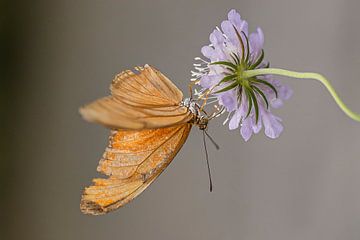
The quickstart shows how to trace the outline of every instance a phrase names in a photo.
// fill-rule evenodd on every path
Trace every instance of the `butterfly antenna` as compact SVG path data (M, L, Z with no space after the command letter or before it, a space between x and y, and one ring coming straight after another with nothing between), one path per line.
M215 141L208 133L206 130L203 130L206 135L210 140L213 144L218 151L220 148L219 146Z
M213 188L211 173L209 162L207 147L206 142L205 134L208 135L204 129L203 132L203 142L206 156L206 160L208 172L209 180L209 187L211 193Z

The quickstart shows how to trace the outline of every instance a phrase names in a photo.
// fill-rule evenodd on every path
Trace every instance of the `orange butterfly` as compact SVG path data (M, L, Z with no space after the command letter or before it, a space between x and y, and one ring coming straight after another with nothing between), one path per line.
M109 176L108 178L99 178L93 179L93 185L84 189L80 205L81 211L87 214L100 215L116 209L131 201L149 186L171 162L186 140L193 124L205 131L209 120L218 115L219 111L210 116L191 98L183 99L183 94L168 78L159 71L147 64L143 67L136 67L137 74L129 70L123 72L116 76L111 85L111 96L102 98L80 109L80 113L87 121L99 123L112 129L109 143L99 163L97 170Z

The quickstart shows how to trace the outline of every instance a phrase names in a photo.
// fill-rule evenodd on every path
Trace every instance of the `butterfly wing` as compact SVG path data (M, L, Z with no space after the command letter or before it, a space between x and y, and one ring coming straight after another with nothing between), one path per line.
M85 119L91 122L96 122L111 128L118 129L144 129L165 127L185 123L191 120L192 115L187 108L179 105L182 100L183 96L182 92L164 75L159 71L153 67L145 64L144 68L140 67L135 68L138 73L128 70L124 71L115 77L110 88L112 95L98 100L80 109L80 112Z
M133 199L137 196L153 182L170 163L182 146L187 138L191 128L191 124L185 122L185 124L156 129L132 130L113 130L110 139L109 145L106 149L100 162L97 170L109 176L109 178L102 178L94 179L92 186L85 188L82 198L80 206L82 212L87 214L100 215L119 208Z
M100 162L97 171L107 174L108 178L98 178L93 180L94 184L84 190L80 206L83 213L98 215L106 213L122 206L132 200L151 184L170 163L184 143L191 128L189 121L193 118L193 114L185 107L179 105L183 96L180 90L167 78L159 71L145 64L144 68L137 67L138 74L128 70L116 76L111 85L111 96L100 99L82 108L80 112L86 120L104 125L113 129L110 138L110 142Z

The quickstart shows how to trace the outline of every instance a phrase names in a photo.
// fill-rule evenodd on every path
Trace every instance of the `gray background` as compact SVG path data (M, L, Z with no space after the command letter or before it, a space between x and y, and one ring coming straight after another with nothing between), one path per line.
M251 30L260 25L265 32L265 54L273 66L302 71L316 71L326 75L349 106L359 113L360 65L359 1L330 0L272 1L266 0L178 1L46 1L28 2L22 1L2 2L2 43L3 76L1 80L2 111L1 190L1 239L235 239L258 240L356 240L360 239L360 124L350 120L339 110L323 87L315 81L284 79L296 91L293 97L282 109L275 111L284 119L285 131L278 140L270 140L261 133L245 143L237 131L229 132L219 119L210 124L210 132L222 148L217 152L209 145L215 192L208 193L208 182L200 131L194 128L186 144L170 166L148 190L126 207L105 216L95 217L82 215L79 210L80 191L97 175L96 166L106 144L108 131L102 127L84 122L78 114L78 107L94 99L108 94L108 86L114 75L124 69L137 65L148 63L158 67L186 93L194 56L200 56L200 48L208 42L208 34L225 18L229 9L235 8L249 21Z

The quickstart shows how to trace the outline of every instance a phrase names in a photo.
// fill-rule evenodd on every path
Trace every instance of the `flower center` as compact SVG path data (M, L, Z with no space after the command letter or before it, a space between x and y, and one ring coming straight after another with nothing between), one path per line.
M247 80L243 75L243 72L247 70L247 68L246 64L241 64L237 65L237 67L236 71L234 71L234 73L236 76L236 78L235 78L239 85L243 85Z

